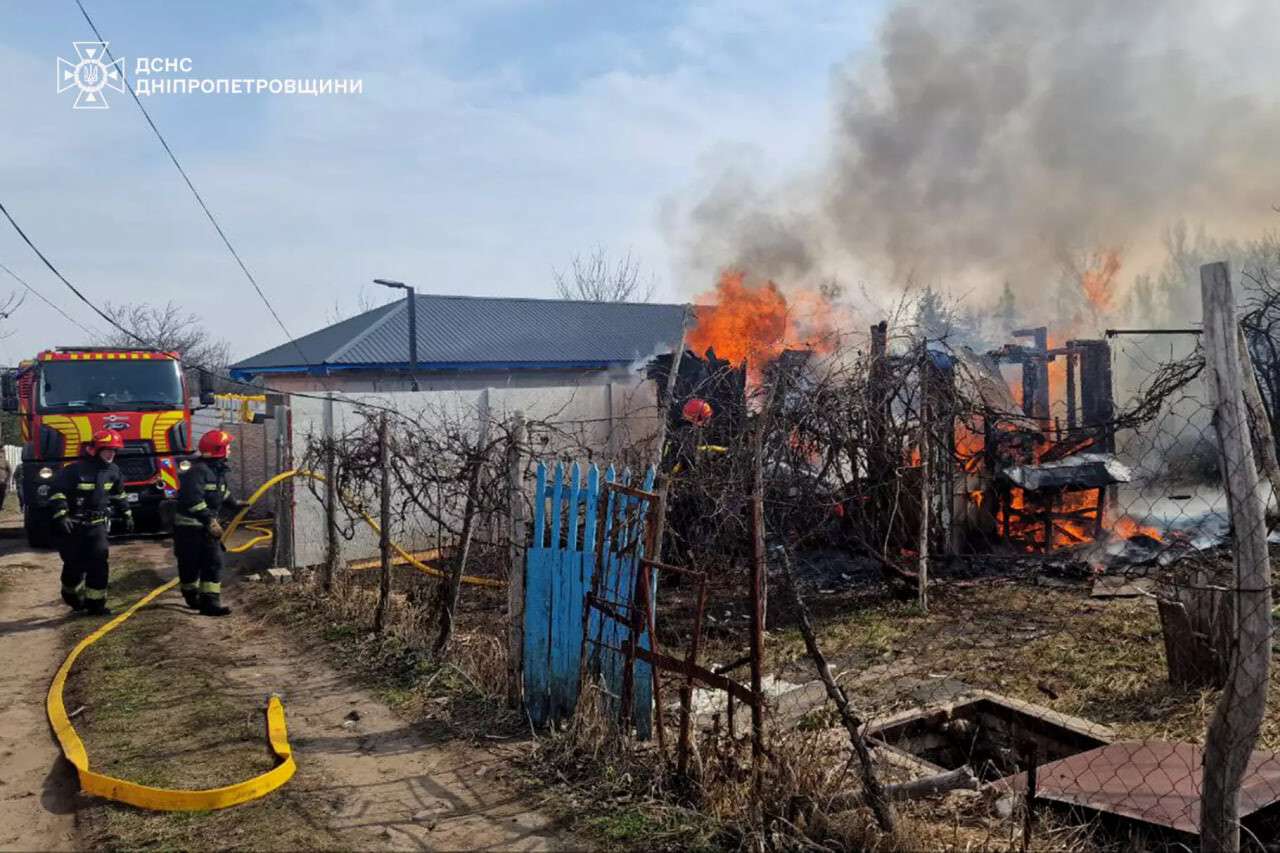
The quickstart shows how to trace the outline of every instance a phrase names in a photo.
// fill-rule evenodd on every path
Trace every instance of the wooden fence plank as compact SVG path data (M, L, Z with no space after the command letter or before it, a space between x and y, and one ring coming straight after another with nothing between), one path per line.
M537 467L534 507L534 536L526 556L526 567L524 653L524 671L523 675L525 708L534 725L544 725L547 718L548 665L550 614L550 581L546 561L547 551L544 538L546 519L546 485L547 473L545 464L539 463Z
M557 551L556 598L553 608L552 661L552 715L558 718L566 718L571 715L576 703L576 694L573 689L581 645L577 640L581 625L581 611L584 593L581 586L581 549L579 543L579 511L581 495L580 467L574 462L569 468L568 511L563 535L564 545Z
M651 664L641 659L636 661L634 689L634 714L637 736L642 739L649 739L652 735L653 675ZM651 465L646 472L642 490L653 497L639 502L635 528L636 546L629 560L631 575L633 579L640 568L639 562L644 556L644 544L645 534L648 529L647 516L654 503L653 489L655 478L655 470ZM650 570L649 601L656 602L658 570ZM639 638L639 647L647 651L651 650L651 641L647 627ZM628 589L635 589L634 583ZM634 602L638 607L641 602Z

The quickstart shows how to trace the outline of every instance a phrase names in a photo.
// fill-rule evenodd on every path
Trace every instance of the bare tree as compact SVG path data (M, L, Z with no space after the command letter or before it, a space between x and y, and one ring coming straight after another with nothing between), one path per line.
M161 305L145 303L105 304L104 311L119 326L126 330L114 329L103 337L103 345L130 348L139 346L139 338L157 349L179 352L189 372L197 368L213 374L223 374L230 359L230 346L225 340L213 337L198 315L186 311L171 301Z
M326 319L329 324L333 325L355 316L369 312L401 297L395 291L387 291L380 288L371 288L381 292L379 296L372 295L370 287L366 286L357 291L354 310L347 310L342 296L335 297L333 305L326 313Z
M20 294L16 292L10 292L8 296L0 302L0 321L9 320L24 303L26 298L26 291ZM11 329L6 329L0 332L0 338L6 338L11 336L15 330Z
M575 255L567 271L555 270L556 289L561 299L606 302L647 302L652 299L656 286L656 278L642 275L641 263L629 252L615 263L611 263L604 250L598 247L588 255Z

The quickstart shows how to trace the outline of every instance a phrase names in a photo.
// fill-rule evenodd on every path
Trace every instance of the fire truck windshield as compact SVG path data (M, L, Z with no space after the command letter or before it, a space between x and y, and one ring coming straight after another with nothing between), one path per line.
M87 359L76 361L45 361L40 364L39 391L39 410L44 411L96 411L177 409L183 407L183 389L179 362L167 359L123 360Z

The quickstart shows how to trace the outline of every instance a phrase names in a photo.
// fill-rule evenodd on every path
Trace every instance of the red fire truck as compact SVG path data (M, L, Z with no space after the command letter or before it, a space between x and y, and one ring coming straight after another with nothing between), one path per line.
M191 464L185 457L192 452L191 408L182 364L178 353L155 350L84 347L70 347L44 351L4 376L4 409L19 413L23 446L19 486L28 543L37 547L48 547L50 540L49 488L58 469L78 457L83 446L97 430L108 429L121 433L125 447L116 457L139 525L159 526L162 505L176 495L179 473Z

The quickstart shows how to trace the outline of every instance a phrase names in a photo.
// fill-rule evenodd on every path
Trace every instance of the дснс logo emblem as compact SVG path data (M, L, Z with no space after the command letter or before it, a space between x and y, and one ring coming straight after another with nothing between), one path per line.
M57 61L57 91L61 93L74 86L79 89L73 109L105 109L109 107L103 90L108 88L124 93L123 58L105 63L107 42L73 42L78 60L74 63L59 57Z

